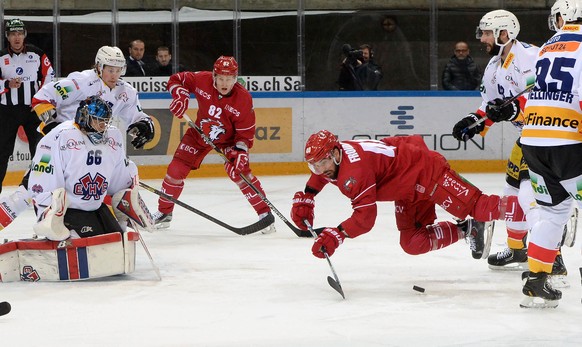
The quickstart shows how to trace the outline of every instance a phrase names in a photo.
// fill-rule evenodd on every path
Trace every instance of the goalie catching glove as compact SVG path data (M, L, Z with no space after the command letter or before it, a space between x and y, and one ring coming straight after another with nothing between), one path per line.
M461 120L455 124L452 134L454 138L460 141L466 141L474 137L478 133L484 130L485 126L484 122L481 121L482 118L476 113L470 113L465 117ZM476 126L472 128L468 127L480 121L482 122Z
M519 100L515 99L503 106L507 99L503 99L497 98L487 104L486 110L486 114L489 119L494 122L509 121L513 121L519 115L520 109Z
M225 149L225 155L228 160L224 163L225 170L231 179L236 180L241 173L247 168L249 163L249 159L247 150L247 146L242 143L238 143L235 146Z
M143 147L147 143L151 141L154 137L155 131L153 123L151 119L144 119L129 125L127 132L133 139L131 143L135 149L139 149Z
M328 256L332 256L338 246L342 244L346 236L342 231L337 228L326 227L322 232L316 239L312 247L312 251L313 255L319 258L325 258L324 252L327 252Z
M124 189L114 194L111 200L114 214L120 225L124 226L128 221L130 219L137 223L141 227L149 232L152 232L157 229L154 226L154 220L146 205L139 194L138 186L134 184L133 188Z
M305 193L300 191L295 193L292 201L293 203L291 211L291 217L295 224L302 230L307 230L307 228L303 221L306 220L312 225L314 220L314 199L315 195L312 193Z

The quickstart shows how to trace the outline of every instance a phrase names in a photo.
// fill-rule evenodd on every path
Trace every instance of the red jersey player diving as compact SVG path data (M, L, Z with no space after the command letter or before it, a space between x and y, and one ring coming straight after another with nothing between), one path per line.
M312 172L304 191L295 193L291 216L298 228L306 229L305 220L313 225L314 213L314 197L329 183L336 185L345 196L351 199L353 214L336 227L327 227L316 239L311 251L316 257L323 258L325 250L331 256L345 238L354 238L371 230L375 223L378 201L395 201L396 222L400 235L400 245L407 254L416 255L446 247L466 237L469 241L473 258L478 259L487 257L493 227L489 221L500 219L511 220L524 215L515 196L503 197L483 194L479 189L466 181L451 169L445 158L437 152L429 150L421 136L408 136L384 138L380 141L368 140L338 141L335 135L324 129L308 137L305 148L305 159ZM474 218L455 223L446 221L436 222L436 204L457 218L464 219L469 215ZM487 241L484 232L488 230Z
M251 95L243 86L237 83L238 65L234 57L220 56L214 64L213 71L183 72L172 75L169 79L167 87L173 98L169 109L177 118L182 118L188 108L190 93L194 94L198 103L198 110L195 122L213 143L225 154L229 161L225 163L225 170L232 181L237 184L242 193L257 213L260 219L268 218L274 222L260 232L265 233L275 232L274 218L268 206L243 180L240 175L244 175L264 196L264 192L258 179L250 172L248 151L253 145L255 130L255 116ZM183 190L184 180L191 171L199 168L204 158L212 149L195 129L189 128L181 140L168 167L161 189L167 194L177 199ZM171 221L174 203L161 197L158 203L158 211L154 216L157 228L168 228Z

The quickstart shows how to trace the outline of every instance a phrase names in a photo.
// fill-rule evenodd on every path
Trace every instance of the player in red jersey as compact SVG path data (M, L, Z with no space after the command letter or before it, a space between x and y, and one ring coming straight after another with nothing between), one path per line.
M490 244L491 234L485 239L484 233L490 226L486 222L498 219L510 220L524 217L516 196L501 197L494 195L486 195L451 169L445 158L437 152L429 150L421 136L408 136L384 138L380 141L370 140L338 141L333 133L323 130L310 136L305 146L305 158L312 172L304 191L295 193L291 216L299 228L305 229L304 219L313 225L314 213L314 196L329 183L336 185L343 195L351 199L353 214L336 227L325 228L315 241L312 251L315 256L322 258L324 249L330 256L346 237L353 238L370 231L375 223L378 201L394 201L397 228L400 232L400 244L405 252L414 255L422 254L448 246L463 238L469 238L473 258L478 259L487 255ZM458 223L448 222L436 222L436 204L457 218L463 219L470 215L475 217Z
M185 72L176 73L169 78L167 87L173 98L169 109L177 118L182 118L188 108L190 93L194 94L198 103L198 110L195 122L213 142L229 158L230 162L225 163L225 170L231 180L237 184L242 192L261 219L267 217L272 218L269 206L239 177L241 173L247 177L255 187L264 192L258 179L250 172L248 151L253 145L255 130L255 116L251 95L243 86L237 83L238 65L234 57L220 56L214 64L213 71ZM183 190L184 180L191 171L199 168L204 158L212 149L194 129L189 128L181 140L168 167L162 186L163 192L177 199ZM158 211L154 216L158 228L167 228L172 218L174 203L160 197L158 204ZM265 233L275 232L274 223L261 231Z

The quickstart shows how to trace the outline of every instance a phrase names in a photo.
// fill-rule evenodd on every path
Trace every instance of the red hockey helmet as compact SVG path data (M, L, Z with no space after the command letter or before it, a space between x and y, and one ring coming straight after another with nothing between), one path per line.
M311 135L307 141L305 147L305 160L309 163L314 163L319 161L328 157L333 149L340 146L339 142L334 134L329 131L325 130L320 130L320 131Z
M238 65L234 57L230 56L220 56L214 64L213 71L214 75L219 75L238 76Z

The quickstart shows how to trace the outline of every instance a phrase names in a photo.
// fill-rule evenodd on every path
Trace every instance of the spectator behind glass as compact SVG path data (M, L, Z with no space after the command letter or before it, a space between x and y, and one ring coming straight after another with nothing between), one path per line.
M372 90L377 90L378 83L383 76L380 67L373 62L373 51L370 45L364 44L359 49L352 49L349 44L344 44L342 50L345 57L340 65L340 72L338 80L339 90L351 91Z
M126 77L134 77L151 76L155 67L155 63L144 58L145 49L145 45L144 41L137 39L138 40L131 41L129 47L129 56L127 59L127 70L125 74Z
M442 83L443 89L448 90L475 90L480 85L481 79L481 72L471 56L470 55L470 50L467 43L463 41L460 41L455 44L454 54L450 59L443 72Z
M362 52L363 63L358 70L356 74L361 82L363 90L377 90L379 83L383 76L380 66L375 63L374 59L372 46L368 44L364 44L359 47Z
M154 76L172 76L172 56L168 47L164 46L157 47L157 53L155 58L157 62L156 67L153 72ZM186 71L186 68L180 63L178 67L178 72Z

